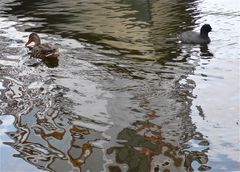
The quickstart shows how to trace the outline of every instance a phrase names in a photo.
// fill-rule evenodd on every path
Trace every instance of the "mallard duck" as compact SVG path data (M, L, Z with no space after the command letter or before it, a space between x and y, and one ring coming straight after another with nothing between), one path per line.
M38 33L32 33L29 35L28 42L24 45L27 47L31 50L31 56L34 57L42 59L48 59L57 58L59 56L59 52L58 48L54 45L47 43L41 44L41 42L40 37L36 34ZM33 42L34 42L34 46L33 47L29 47L28 45Z
M210 39L208 35L208 33L212 31L212 29L210 25L209 24L205 24L201 27L200 32L200 33L193 31L189 31L183 32L183 33L179 35L179 40L180 38L181 42L185 43L196 44L206 44L210 43L211 40Z

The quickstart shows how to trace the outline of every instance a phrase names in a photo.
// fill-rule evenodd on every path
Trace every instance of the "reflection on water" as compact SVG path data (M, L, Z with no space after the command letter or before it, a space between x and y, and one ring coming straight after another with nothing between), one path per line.
M58 0L49 1L4 0L0 4L1 9L0 16L0 84L0 108L1 114L14 116L13 126L18 130L6 132L12 141L5 141L4 146L8 145L18 152L12 155L18 157L41 170L48 171L108 171L112 172L129 171L134 172L159 171L202 171L211 170L208 154L210 143L205 133L198 132L190 114L195 113L205 120L206 116L201 105L196 105L198 112L191 112L192 101L198 96L193 93L196 83L189 78L189 74L206 78L219 77L193 73L199 64L206 66L215 58L208 45L180 45L175 38L178 33L194 26L198 19L202 17L198 9L199 1L189 1L181 0L177 2L160 1L130 0L91 1L75 0L62 1ZM39 32L45 42L56 42L60 48L61 54L58 61L40 61L34 58L30 59L24 47L27 37L31 31ZM26 164L17 168L21 171L32 171ZM4 171L9 170L9 166L0 164Z
M28 31L44 32L57 34L97 45L103 52L118 55L123 55L134 58L151 59L156 59L155 54L160 54L161 59L172 54L171 59L176 53L176 45L175 41L168 41L176 37L177 32L183 30L179 27L185 28L195 22L193 16L198 15L196 8L197 2L193 1L188 2L180 1L177 3L172 3L155 1L151 2L143 0L139 1L122 1L118 0L104 1L93 0L91 1L67 1L67 2L58 0L52 1L36 1L18 0L8 4L7 12L17 16L20 23L20 27Z

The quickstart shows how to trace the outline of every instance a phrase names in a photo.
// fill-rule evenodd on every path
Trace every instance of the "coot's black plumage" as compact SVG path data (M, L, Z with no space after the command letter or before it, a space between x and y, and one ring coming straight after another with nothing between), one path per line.
M210 43L211 40L210 39L208 35L208 33L212 31L212 29L210 25L208 24L204 24L201 28L200 33L198 32L193 31L189 31L183 32L183 33L179 35L179 40L180 38L181 42L185 43L196 44L206 44Z

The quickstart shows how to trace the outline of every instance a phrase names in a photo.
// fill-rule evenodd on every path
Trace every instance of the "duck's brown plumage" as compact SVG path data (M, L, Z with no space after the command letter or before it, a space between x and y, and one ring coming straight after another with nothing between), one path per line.
M33 42L35 43L33 47L29 47L29 48L31 51L31 56L38 58L43 59L57 58L59 56L59 52L58 48L54 45L47 43L41 44L41 41L39 36L35 33L31 33L29 36L28 42L24 45L27 46Z

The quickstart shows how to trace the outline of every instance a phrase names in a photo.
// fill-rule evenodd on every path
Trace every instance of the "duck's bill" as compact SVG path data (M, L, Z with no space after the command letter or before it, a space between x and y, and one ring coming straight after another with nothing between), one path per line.
M28 42L24 45L27 47L31 42L29 39Z

